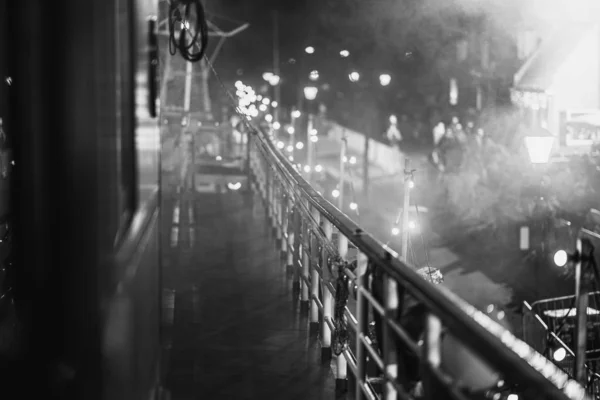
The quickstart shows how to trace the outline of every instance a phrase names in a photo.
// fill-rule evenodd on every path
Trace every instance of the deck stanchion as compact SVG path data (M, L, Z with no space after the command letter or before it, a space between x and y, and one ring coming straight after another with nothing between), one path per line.
M330 361L332 357L331 340L331 330L326 320L331 320L332 316L333 299L326 282L329 276L329 255L326 249L324 247L323 252L322 279L321 281L322 285L321 289L323 296L323 317L321 322L322 326L322 362L326 363ZM331 242L333 234L333 226L331 222L327 220L325 220L323 225L325 234L327 241Z
M395 381L398 377L398 367L396 339L396 335L388 323L390 319L395 320L398 312L400 299L398 297L398 284L391 276L384 276L384 302L385 314L382 319L384 328L383 333L383 351L385 372L390 379ZM396 400L398 396L395 386L387 378L385 381L384 393L387 400Z
M311 227L309 223L304 222L302 229L302 278L302 291L301 295L302 307L308 311L309 291L309 286L308 281L310 274L310 250L309 241L311 236L310 231Z
M319 255L319 241L317 235L311 235L310 252L311 280L311 299L310 306L311 311L310 322L310 332L315 334L318 330L319 308L316 300L319 298L319 289L320 279L317 267ZM320 224L321 216L318 210L312 207L311 212L312 217L317 229Z
M295 248L295 231L294 233L295 225L295 216L294 199L291 195L288 200L288 225L287 230L288 234L287 245L286 260L285 260L287 272L293 272L293 263Z
M272 186L272 173L271 169L268 165L265 159L266 168L265 166L266 196L265 201L265 205L267 212L267 222L268 220L267 226L271 225L270 224L270 220L272 216L271 202Z
M336 390L341 391L345 391L347 388L347 361L343 353L337 356L336 362L337 366L336 373ZM347 260L348 246L349 241L347 237L340 232L338 232L338 253L342 260Z
M283 213L284 192L283 182L279 181L278 183L278 187L276 199L276 223L275 221L276 229L276 238L279 242L282 238Z
M281 248L280 247L281 254L283 259L287 256L288 240L288 234L289 216L288 212L289 208L289 204L288 200L290 195L284 191L282 196L281 205L282 210L281 213L282 226L281 229L282 233Z
M362 388L367 376L366 371L366 359L367 351L361 337L368 337L368 309L369 305L362 292L362 290L368 289L367 275L366 273L368 262L367 256L360 252L357 258L357 267L356 271L357 279L357 322L356 349L357 375L355 378L355 395L358 400L366 400L367 398Z
M433 378L431 370L434 369L439 369L441 365L441 344L442 324L439 318L432 314L428 314L426 318L424 338L424 341L422 349L423 379L423 386L425 399L430 400L436 400L436 380Z
M279 178L274 170L273 172L272 198L271 206L272 208L272 214L271 225L273 233L277 239L278 215L278 199L280 186Z
M300 262L301 252L301 244L302 238L300 237L302 221L301 215L300 204L301 200L297 198L294 207L294 217L293 221L294 237L294 249L292 261L293 279L293 289L296 291L300 289L300 272L298 267Z

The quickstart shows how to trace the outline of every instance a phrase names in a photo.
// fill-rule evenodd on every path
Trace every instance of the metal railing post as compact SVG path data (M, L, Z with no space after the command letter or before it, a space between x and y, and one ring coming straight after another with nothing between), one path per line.
M302 230L302 258L301 256L302 264L302 291L301 296L302 306L308 310L309 292L310 289L308 281L310 276L310 245L309 241L311 240L311 223L305 218Z
M440 319L432 314L428 314L426 318L424 338L422 350L422 355L421 359L423 364L423 379L422 381L425 399L430 400L436 400L436 381L432 375L432 369L439 369L441 365L441 341L442 325Z
M332 295L327 286L328 266L329 255L324 247L323 252L323 261L322 270L323 278L321 282L322 284L323 304L323 317L321 322L322 326L322 338L321 342L322 346L322 362L326 363L330 361L332 357L331 340L331 331L327 321L332 318L332 314L333 300ZM324 222L324 230L327 241L331 241L333 233L333 227L330 221L326 220Z
M272 214L271 213L271 203L272 181L272 173L271 169L266 160L265 161L265 205L267 213L266 214L269 225Z
M275 221L276 238L278 241L282 239L283 212L284 191L283 182L278 181L276 197L276 203L275 212L276 216Z
M587 325L589 301L589 284L587 276L589 274L588 269L589 258L591 245L588 240L577 239L576 243L576 247L579 254L579 258L575 264L575 307L576 311L575 332L575 356L573 373L576 380L582 384L586 384L587 376L585 365L586 361L588 329Z
M287 257L288 239L289 213L289 204L288 200L289 198L289 194L285 190L282 194L281 205L281 234L282 238L281 243L281 247L280 249L282 257Z
M279 177L275 171L274 174L273 196L272 204L273 210L272 227L275 238L279 240L279 233L278 229L279 225L279 200L281 189L281 183Z
M287 228L288 236L287 243L286 259L285 261L288 272L293 272L293 264L295 248L295 215L294 198L290 195L288 199L288 224Z
M362 339L368 337L368 332L369 324L368 319L369 305L361 291L368 288L367 275L366 273L368 264L368 260L365 254L360 251L357 256L357 266L356 273L357 279L356 283L357 287L357 315L356 356L357 370L355 386L355 395L358 400L366 400L367 398L363 390L363 385L365 384L367 376L366 371L366 359L367 351Z
M318 239L315 234L311 236L310 251L311 277L311 301L310 306L311 314L310 316L311 332L314 332L316 327L318 326L319 312L318 302L319 296L320 279L317 267L318 253ZM311 210L311 214L318 230L320 223L321 215L317 209L313 208Z
M298 267L299 265L302 238L300 236L301 232L302 220L300 212L300 199L296 198L294 206L294 218L293 222L294 236L294 251L292 260L293 278L293 288L295 291L300 289L300 272Z
M336 387L340 390L346 390L347 386L347 361L345 356L343 352L336 357L337 370L336 368ZM348 238L338 231L338 253L342 260L346 260L348 252ZM345 320L344 315L341 319ZM344 320L342 323L346 323Z
M386 275L384 278L384 302L385 314L382 319L383 325L383 355L385 372L388 378L385 379L385 384L384 391L386 400L396 400L398 396L396 389L389 379L393 380L397 380L398 376L398 366L396 342L395 334L389 324L389 319L395 319L398 312L400 300L398 297L398 283L392 278Z

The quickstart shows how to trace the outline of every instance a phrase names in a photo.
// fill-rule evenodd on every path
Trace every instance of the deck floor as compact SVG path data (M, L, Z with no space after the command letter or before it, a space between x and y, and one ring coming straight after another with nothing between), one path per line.
M241 192L183 194L165 193L163 203L163 303L165 308L163 320L166 355L166 383L174 400L203 399L335 399L335 380L330 365L321 365L318 339L309 336L307 314L301 313L297 296L293 293L291 276L287 274L266 219L264 208L257 198Z

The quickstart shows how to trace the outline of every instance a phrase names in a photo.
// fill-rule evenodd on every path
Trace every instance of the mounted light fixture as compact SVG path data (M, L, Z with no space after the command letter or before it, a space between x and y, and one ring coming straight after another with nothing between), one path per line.
M543 164L548 163L553 147L555 141L555 137L551 135L546 129L540 129L534 134L525 137L524 141L526 146L531 163L536 164Z

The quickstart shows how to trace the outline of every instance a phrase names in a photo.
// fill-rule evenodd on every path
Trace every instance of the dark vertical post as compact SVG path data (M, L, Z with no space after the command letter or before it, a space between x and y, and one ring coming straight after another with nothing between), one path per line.
M587 382L585 367L587 344L587 311L589 303L589 289L587 276L589 263L592 250L592 246L588 239L577 239L577 250L579 257L575 266L575 276L576 326L575 349L574 378L584 386Z
M368 337L369 327L369 304L362 293L361 288L365 288L368 287L368 273L359 274L357 281L358 290L357 297L357 327L358 329L356 346L357 352L357 358L356 362L357 368L355 395L359 400L366 400L366 397L362 389L362 385L366 381L367 375L366 367L367 350L360 336Z
M192 131L191 128L191 117L189 117L188 123L188 127L190 128L192 136L191 163L191 174L190 178L191 184L191 189L190 187L191 192L195 192L196 188L196 137L199 132L199 128Z
M363 195L368 201L369 185L369 153L370 137L365 134L365 141L363 157Z
M279 25L278 12L273 10L273 62L274 74L280 77L280 70L279 47ZM274 85L274 96L275 100L278 104L278 107L275 107L273 111L274 117L274 121L279 121L279 110L281 106L281 93L280 82L276 85Z
M301 256L300 252L301 242L302 244L301 229L302 221L300 211L300 198L296 198L294 206L293 226L294 236L294 252L292 269L293 271L293 290L300 290L300 272L298 266L299 261Z

